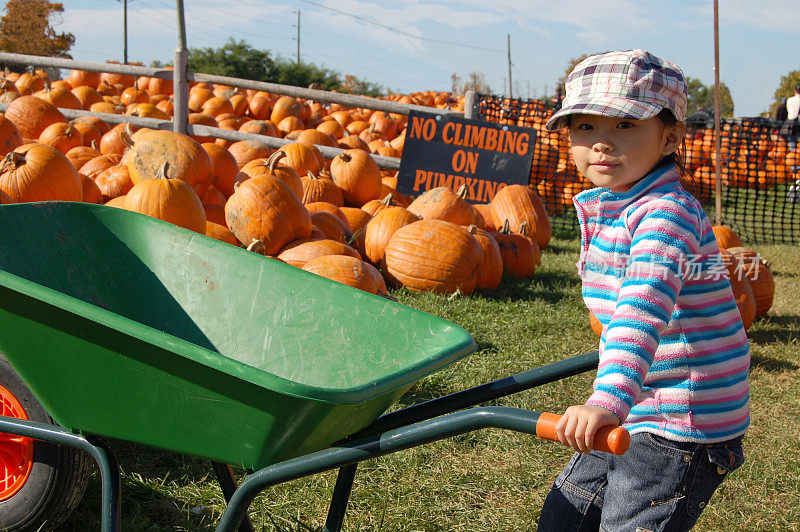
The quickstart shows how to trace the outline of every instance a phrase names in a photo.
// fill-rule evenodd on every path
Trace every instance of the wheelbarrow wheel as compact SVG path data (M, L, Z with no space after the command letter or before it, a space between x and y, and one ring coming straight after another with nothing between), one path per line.
M0 530L6 531L51 530L67 519L80 501L86 489L91 470L91 458L83 451L67 446L60 446L47 442L0 433ZM0 352L0 415L51 424L55 423L12 368L4 356Z

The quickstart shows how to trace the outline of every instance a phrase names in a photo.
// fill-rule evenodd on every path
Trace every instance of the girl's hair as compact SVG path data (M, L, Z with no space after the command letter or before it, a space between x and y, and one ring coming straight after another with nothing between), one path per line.
M674 152L663 159L659 164L660 165L669 162L674 163L678 168L680 176L684 178L689 179L694 183L693 176L686 168L685 163L686 142L684 136L678 149ZM661 122L668 126L674 125L677 121L677 119L669 109L663 108L656 116Z

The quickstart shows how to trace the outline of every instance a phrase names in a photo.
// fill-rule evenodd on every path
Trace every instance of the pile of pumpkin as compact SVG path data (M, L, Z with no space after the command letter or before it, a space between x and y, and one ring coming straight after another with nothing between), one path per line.
M774 280L769 262L754 251L744 246L739 236L729 227L720 225L712 227L720 250L721 262L726 268L736 302L745 330L749 330L755 320L767 314L773 303L775 287ZM602 323L590 312L590 326L599 338L602 333Z
M447 293L497 287L503 274L530 277L539 261L539 252L550 240L549 220L535 190L517 185L501 190L490 204L472 206L449 188L434 189L415 199L396 192L396 177L382 173L368 152L370 146L350 147L332 160L325 160L315 146L321 139L344 140L345 126L337 120L351 111L333 111L314 127L304 127L294 141L274 151L259 141L213 142L165 131L119 125L112 128L95 117L84 117L68 122L44 94L15 96L0 122L0 155L5 156L0 171L0 203L59 200L99 203L143 213L235 245L240 245L299 267L375 293L385 291L386 284ZM286 97L277 99L273 108L291 109L290 117L302 122L310 104ZM374 120L386 125L387 114Z

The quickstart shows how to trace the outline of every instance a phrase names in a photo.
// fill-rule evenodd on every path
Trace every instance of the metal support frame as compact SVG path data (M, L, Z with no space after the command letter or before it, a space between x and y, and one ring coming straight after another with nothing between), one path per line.
M373 424L347 439L348 441L435 417L461 409L476 406L486 402L586 372L596 368L599 361L599 351L594 351L549 364L544 366L428 401L386 414L377 419ZM341 528L356 472L357 465L353 464L342 467L339 471L325 527L323 532L336 532Z
M510 407L479 407L475 405L585 372L597 367L599 353L593 351L442 397L381 416L369 427L326 449L271 465L248 475L238 487L227 464L211 462L228 504L217 527L217 532L250 531L252 527L247 519L248 508L260 491L276 484L339 468L339 472L324 531L335 532L341 530L358 464L363 461L484 428L498 428L534 434L541 413ZM80 448L91 454L100 467L102 496L101 527L102 532L112 532L119 529L120 478L118 465L112 452L101 441L75 434L61 427L0 416L0 431Z
M119 529L120 481L119 468L114 454L102 441L75 434L59 426L7 417L0 415L0 432L8 433L73 447L83 450L91 455L97 463L100 471L101 481L101 532L111 532Z
M536 435L536 425L541 413L506 407L477 407L465 411L455 412L439 418L426 420L413 425L392 430L337 447L327 449L269 466L247 476L234 494L217 527L217 532L233 532L247 512L249 506L260 491L273 485L349 465L461 434L485 428L500 428Z

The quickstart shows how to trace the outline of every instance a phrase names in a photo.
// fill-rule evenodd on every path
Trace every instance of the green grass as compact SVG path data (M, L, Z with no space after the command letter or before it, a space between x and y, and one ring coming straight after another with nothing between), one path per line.
M515 531L533 529L548 488L571 454L564 446L507 431L484 430L361 463L345 521L345 530L427 530ZM800 441L800 314L800 277L797 266L800 249L787 245L753 246L771 262L776 281L776 297L770 315L756 322L749 333L753 357L751 376L752 427L746 439L747 463L724 482L699 520L696 531L757 530L798 530L800 523L800 461L796 460ZM456 322L473 335L479 347L474 354L420 381L398 404L397 408L520 372L549 362L596 349L596 339L590 330L574 265L578 254L577 239L555 239L542 256L542 265L532 282L507 281L497 290L465 297L447 297L398 291L393 293L401 302ZM123 530L212 530L223 510L223 498L208 464L203 460L150 449L123 442L112 442L123 471ZM290 482L263 492L252 505L250 516L257 530L317 530L323 525L336 474L328 473ZM496 404L557 412L587 397L593 377L587 373L500 400ZM62 530L96 529L99 504L99 481L95 476L82 503Z

